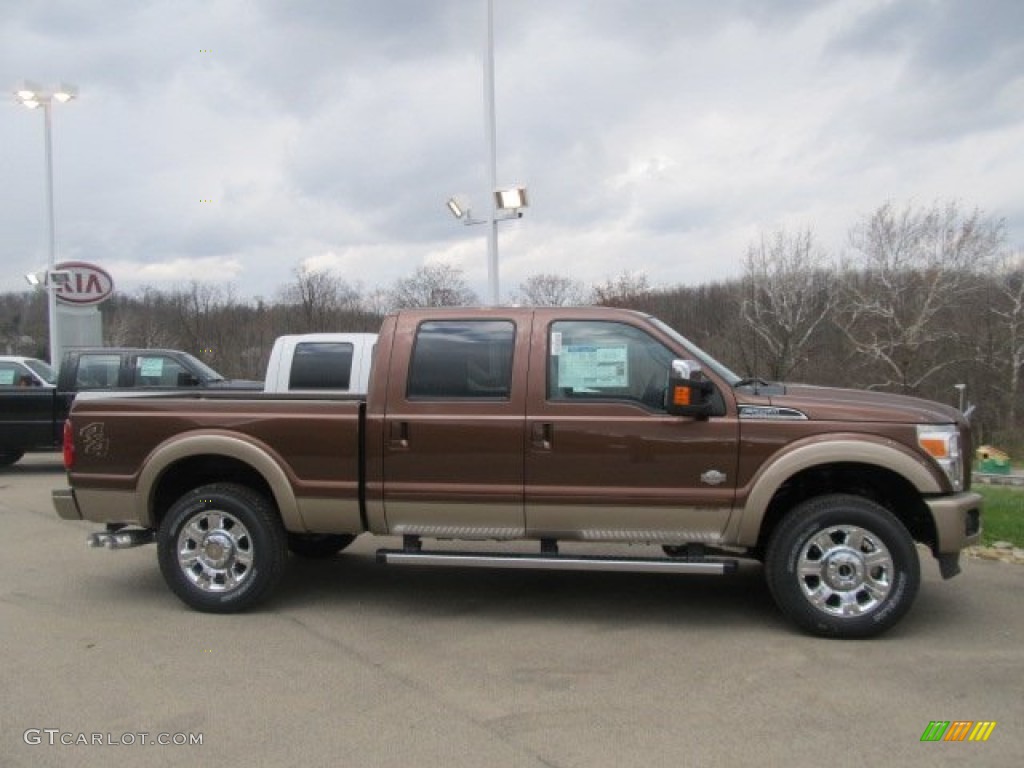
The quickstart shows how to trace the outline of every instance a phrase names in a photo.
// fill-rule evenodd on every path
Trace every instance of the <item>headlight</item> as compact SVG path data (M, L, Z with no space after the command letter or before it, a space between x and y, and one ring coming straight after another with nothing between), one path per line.
M919 425L917 429L918 441L919 446L934 459L949 479L954 491L960 491L963 487L963 465L961 451L959 430L955 425Z

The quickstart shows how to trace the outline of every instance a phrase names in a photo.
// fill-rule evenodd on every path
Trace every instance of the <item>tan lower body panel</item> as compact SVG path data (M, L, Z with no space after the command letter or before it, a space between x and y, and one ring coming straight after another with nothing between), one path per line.
M363 529L359 511L359 505L357 499L317 498L297 498L297 505L306 531L313 533L361 533Z
M148 522L139 519L136 514L135 491L83 489L75 489L75 496L83 520L99 523L125 523L148 526Z
M979 543L981 536L980 527L976 527L976 533L967 534L969 515L974 511L976 518L980 514L984 498L976 492L963 492L949 496L926 500L935 521L937 536L936 552L950 554L958 552L965 547Z

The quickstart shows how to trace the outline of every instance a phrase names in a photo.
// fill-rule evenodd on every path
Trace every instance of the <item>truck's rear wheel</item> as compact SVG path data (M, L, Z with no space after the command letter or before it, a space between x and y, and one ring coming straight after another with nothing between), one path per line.
M333 556L347 547L354 541L355 536L350 534L288 534L287 540L289 549L292 553L301 557L313 559L325 559Z
M204 486L189 492L172 505L160 526L157 539L160 568L168 585L183 602L200 611L226 613L248 609L266 595L280 581L287 555L284 530L274 509L263 496L243 486L229 483L218 483Z
M830 637L861 638L876 635L894 626L909 609L917 593L920 581L920 566L914 542L903 524L884 508L865 498L841 493L811 499L799 505L782 521L770 540L765 561L765 572L769 588L781 610L807 632Z

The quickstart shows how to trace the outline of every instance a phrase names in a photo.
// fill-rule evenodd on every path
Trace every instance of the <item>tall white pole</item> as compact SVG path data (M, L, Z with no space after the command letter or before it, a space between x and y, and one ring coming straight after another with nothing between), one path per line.
M48 265L46 285L48 305L50 364L56 371L61 361L58 332L56 286L52 277L56 267L55 222L53 193L54 189L52 150L51 102L49 97L41 101L44 115L46 172L46 189L48 224Z
M485 131L489 154L488 173L487 237L488 247L488 277L489 303L493 306L500 304L498 254L498 228L495 194L497 187L495 98L494 73L493 7L493 0L487 1L486 44L484 54L484 85Z

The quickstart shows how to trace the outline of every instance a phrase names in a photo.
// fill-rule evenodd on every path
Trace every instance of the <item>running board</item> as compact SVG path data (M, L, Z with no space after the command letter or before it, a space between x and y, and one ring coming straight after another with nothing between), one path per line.
M623 572L700 574L709 575L724 575L734 573L737 567L737 560L704 558L691 560L660 558L639 558L573 555L544 555L505 553L486 553L394 550L382 549L377 551L377 561L384 564L403 565L451 566L473 568L495 568L541 570L604 571Z

